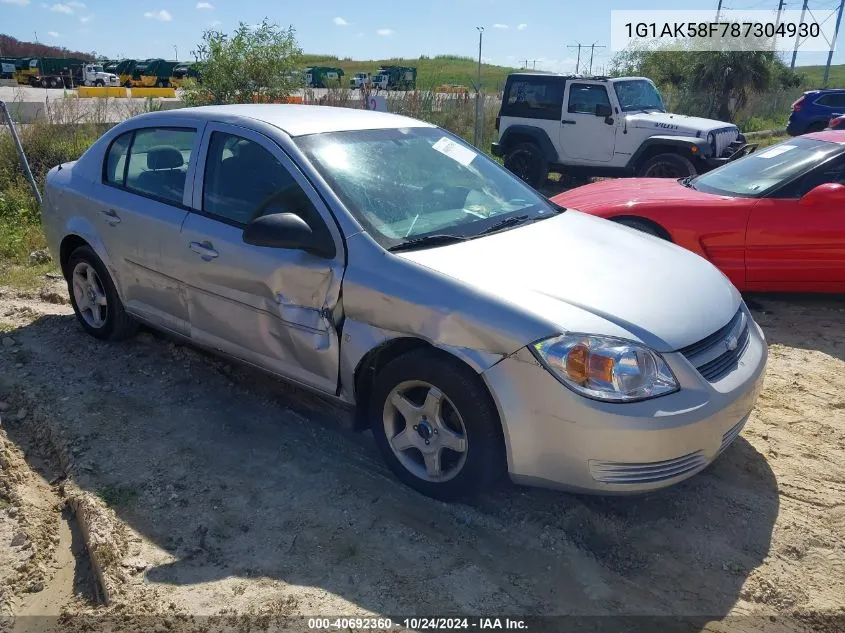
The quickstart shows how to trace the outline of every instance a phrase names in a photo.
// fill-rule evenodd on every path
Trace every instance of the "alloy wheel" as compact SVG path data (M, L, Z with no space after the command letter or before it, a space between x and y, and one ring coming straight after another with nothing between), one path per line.
M102 282L93 266L86 262L79 262L75 267L72 274L72 284L75 302L80 315L90 327L98 329L105 326L108 316L108 303Z

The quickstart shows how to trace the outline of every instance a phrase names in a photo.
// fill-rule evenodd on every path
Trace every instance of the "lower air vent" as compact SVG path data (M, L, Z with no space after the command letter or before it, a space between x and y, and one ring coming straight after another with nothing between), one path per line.
M655 462L637 463L610 462L591 460L589 464L592 477L597 481L612 484L643 484L664 481L698 470L708 464L703 451L699 450L673 459Z

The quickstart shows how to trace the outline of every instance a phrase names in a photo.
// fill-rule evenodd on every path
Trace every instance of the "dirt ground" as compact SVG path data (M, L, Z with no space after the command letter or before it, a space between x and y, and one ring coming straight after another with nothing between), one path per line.
M845 621L845 297L749 297L750 304L769 341L771 352L764 393L740 438L707 471L669 490L638 497L598 498L507 485L469 504L444 504L420 496L396 482L380 461L369 435L349 431L350 414L281 383L146 332L123 344L105 344L85 335L73 317L60 282L48 279L40 293L0 288L0 544L0 615L11 630L103 630L109 618L135 630L211 630L209 623L228 623L240 630L264 630L294 615L602 615L683 616L688 631L842 631ZM102 587L94 579L76 522L65 508L69 496L85 502L104 576ZM614 630L611 617L580 620L580 630ZM671 630L668 620L637 620L647 630ZM62 614L59 620L30 617L43 613Z

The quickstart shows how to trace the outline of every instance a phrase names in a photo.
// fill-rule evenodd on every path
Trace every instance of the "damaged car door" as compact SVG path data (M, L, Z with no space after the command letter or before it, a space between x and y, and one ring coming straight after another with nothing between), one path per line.
M339 300L344 264L342 242L327 208L297 167L273 141L256 132L232 125L212 124L206 128L195 185L194 205L182 228L184 266L183 273L188 298L191 337L196 343L218 350L299 383L333 394L337 390L339 351L337 328L341 315ZM315 233L324 233L329 243L338 245L329 252L314 253L301 249L247 244L243 233L253 220L273 215L293 214L303 219Z

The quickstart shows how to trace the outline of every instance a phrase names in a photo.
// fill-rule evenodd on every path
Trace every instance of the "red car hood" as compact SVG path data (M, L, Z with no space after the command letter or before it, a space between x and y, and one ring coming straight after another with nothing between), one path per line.
M632 207L653 202L658 202L664 205L674 202L680 202L686 205L711 204L723 197L717 195L700 192L680 184L674 179L660 178L620 178L597 182L576 188L553 197L554 202L565 207L587 212L619 207Z

